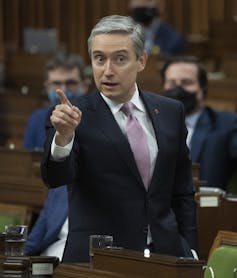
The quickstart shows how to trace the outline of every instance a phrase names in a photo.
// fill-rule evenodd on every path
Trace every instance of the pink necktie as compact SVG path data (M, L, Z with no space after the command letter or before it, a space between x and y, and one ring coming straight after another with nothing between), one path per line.
M150 179L150 153L147 141L147 138L145 133L142 127L139 123L136 118L133 114L133 104L131 103L126 103L122 106L121 111L127 116L126 131L127 137L134 156L136 163L137 166L141 176L146 190L148 190L149 183Z

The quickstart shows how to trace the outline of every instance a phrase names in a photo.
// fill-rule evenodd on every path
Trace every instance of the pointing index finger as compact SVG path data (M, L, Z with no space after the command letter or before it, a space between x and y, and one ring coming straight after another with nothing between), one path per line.
M57 89L56 92L59 97L62 104L66 104L70 107L72 108L73 106L64 93L61 89Z

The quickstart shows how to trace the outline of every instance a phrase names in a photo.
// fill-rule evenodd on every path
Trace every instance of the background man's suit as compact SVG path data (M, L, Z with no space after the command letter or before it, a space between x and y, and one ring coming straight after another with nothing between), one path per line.
M136 250L143 250L146 246L148 228L149 224L156 253L180 256L191 256L190 248L196 249L196 238L195 205L193 199L193 190L191 172L191 165L185 141L187 132L185 127L183 106L179 102L156 95L141 92L140 94L152 122L157 139L158 147L158 156L148 192L146 192L134 160L130 146L125 136L120 129L109 108L98 91L87 96L83 96L78 106L82 112L82 120L76 131L73 148L69 157L62 161L58 162L50 160L51 144L55 131L52 127L50 121L46 122L47 134L44 156L41 167L43 179L47 185L52 186L63 184L73 184L69 196L69 232L63 260L67 262L80 262L89 260L89 234L112 234L114 238L114 245Z
M46 118L49 108L47 107L41 107L35 111L31 114L27 123L27 128L26 126L23 142L23 147L26 149L33 150L38 148L42 150L46 135L45 134L45 122Z
M58 236L61 229L68 215L68 203L67 186L61 186L54 189L49 189L48 196L45 203L44 208L41 212L27 240L26 245L26 255L35 255L41 253L53 243L58 240Z
M166 23L162 21L161 20L158 26L159 27L155 30L154 39L154 45L158 45L159 46L162 53L164 53L172 55L177 55L184 52L185 46L185 42L184 38L181 34L177 32L170 26Z
M202 113L198 121L193 135L191 141L191 156L193 162L197 162L201 164L200 175L202 179L206 180L208 186L225 188L229 181L233 173L236 168L237 154L237 115L233 113L223 112L218 112L209 108L205 108Z

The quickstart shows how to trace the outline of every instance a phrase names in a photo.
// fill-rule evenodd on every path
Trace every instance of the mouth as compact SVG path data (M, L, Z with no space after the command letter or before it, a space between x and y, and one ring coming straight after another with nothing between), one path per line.
M110 90L114 88L118 85L118 83L112 82L102 82L102 86L106 89Z

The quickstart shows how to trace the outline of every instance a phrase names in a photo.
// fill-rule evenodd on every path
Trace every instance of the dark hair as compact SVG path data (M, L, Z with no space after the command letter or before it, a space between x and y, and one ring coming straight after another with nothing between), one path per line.
M173 64L181 63L185 63L192 64L196 65L196 66L198 70L198 80L201 88L202 88L204 95L207 95L208 87L208 82L207 73L205 68L203 64L201 64L198 58L194 56L172 56L171 58L170 56L164 64L161 70L161 77L164 84L165 80L165 74L168 67Z
M67 70L71 70L75 68L77 68L79 72L82 79L84 78L84 70L85 66L83 60L79 55L66 53L67 52L60 52L56 54L46 63L44 71L44 75L45 81L48 77L48 72L59 68L63 68Z

